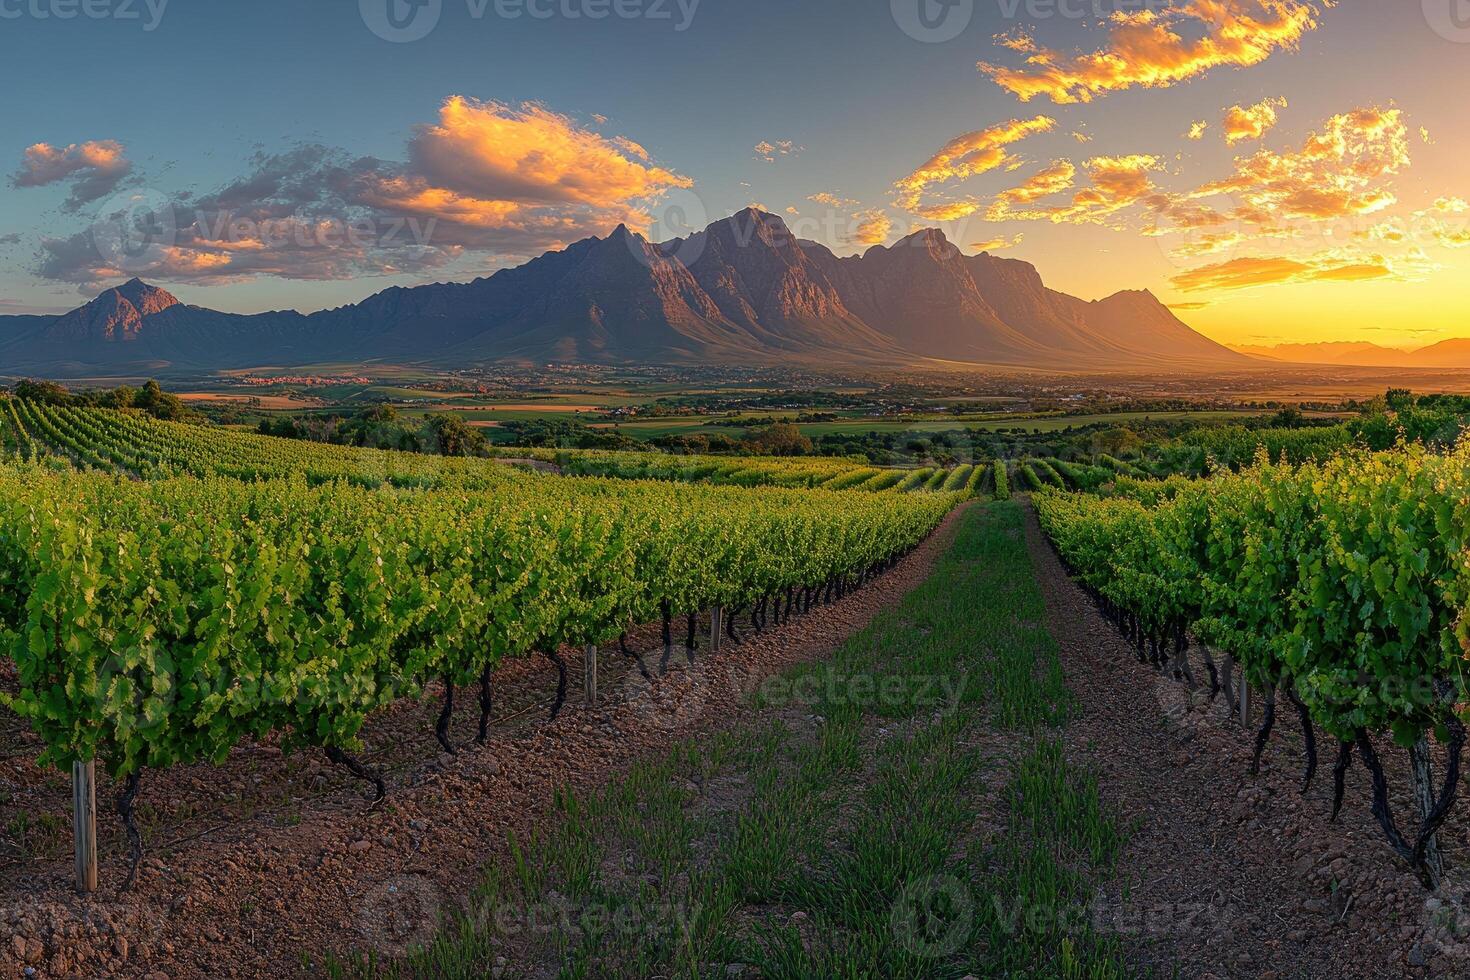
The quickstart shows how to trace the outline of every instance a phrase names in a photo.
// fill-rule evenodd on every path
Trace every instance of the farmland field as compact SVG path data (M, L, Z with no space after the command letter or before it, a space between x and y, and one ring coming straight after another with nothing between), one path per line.
M72 918L71 783L88 763L116 818L99 821L99 901L194 907L150 941L55 943L31 917L11 926L22 957L89 970L141 969L187 944L253 972L295 964L344 975L474 976L499 969L629 975L741 970L753 975L993 976L1047 963L1044 972L1105 976L1208 968L1217 942L1262 899L1253 866L1292 863L1288 915L1255 927L1317 973L1394 962L1444 929L1439 920L1344 946L1316 915L1345 924L1404 919L1454 877L1468 829L1455 804L1463 730L1458 712L1470 574L1463 562L1465 454L1417 444L1370 452L1373 423L1182 430L1181 447L1205 446L1218 466L1202 477L1166 467L1178 445L1071 460L1042 456L891 469L844 457L778 458L512 447L462 459L288 440L118 410L0 400L0 623L10 655L0 675L0 730L11 745L0 781L0 891L39 887L52 917ZM1181 866L1209 866L1221 888L1199 896L1179 889ZM1125 925L1160 901L1185 919L1160 932ZM1445 429L1428 407L1400 411L1397 428ZM288 933L270 909L307 909Z

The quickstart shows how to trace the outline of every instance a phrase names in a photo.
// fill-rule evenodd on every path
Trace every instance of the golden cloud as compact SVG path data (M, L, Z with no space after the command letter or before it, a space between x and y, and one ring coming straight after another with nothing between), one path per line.
M1225 262L1206 265L1174 276L1171 280L1173 286L1183 292L1244 289L1270 285L1319 281L1352 282L1396 277L1395 271L1381 255L1358 260L1328 256L1300 260L1286 257L1242 257Z
M1015 247L1021 244L1024 236L1020 233L1011 238L1001 237L973 243L970 247L980 252L996 251Z
M1455 227L1436 216L1436 212L1426 212L1417 212L1412 216L1412 229L1406 228L1401 220L1396 218L1367 230L1366 237L1397 243L1411 241L1421 244L1432 244L1451 249L1470 248L1470 226L1462 225Z
M924 195L932 185L957 181L985 173L1018 161L1009 153L1007 147L1032 135L1049 132L1055 128L1056 120L1046 116L1038 116L1028 120L1015 119L954 138L912 173L896 182L896 206L913 211L920 209Z
M71 193L63 206L67 210L76 212L83 205L100 199L113 192L132 169L132 164L126 159L124 145L116 140L105 139L58 147L42 142L31 145L24 151L20 167L11 178L12 185L17 188L40 187L68 180L72 182Z
M1002 192L997 198L1009 205L1028 204L1041 198L1065 191L1073 186L1077 168L1068 160L1058 160L1019 185Z
M1231 218L1212 207L1181 199L1174 195L1161 194L1150 197L1145 203L1154 212L1155 224L1144 231L1147 235L1157 235L1173 230L1192 230L1217 227L1230 223ZM1171 228L1161 228L1158 224L1160 218L1170 222Z
M1397 217L1375 225L1367 229L1353 233L1355 238L1387 242L1393 244L1399 244L1409 240L1409 234L1401 220Z
M973 200L960 201L924 206L915 209L916 214L926 219L936 221L956 221L970 216L981 208L981 203Z
M1192 123L1189 130L1186 135L1186 138L1192 141L1199 141L1203 139L1204 135L1208 128L1208 122L1201 120Z
M1201 234L1198 238L1179 245L1170 251L1173 256L1183 259L1200 258L1225 252L1240 244L1246 238L1239 232L1228 231Z
M835 209L847 208L856 205L857 201L843 198L835 194L827 192L820 192L810 196L807 200Z
M1165 11L1118 12L1112 15L1107 43L1096 51L1069 54L1041 47L1027 35L1013 35L997 39L1002 46L1026 55L1025 65L1015 69L981 61L979 69L1023 102L1043 95L1059 105L1090 101L1108 93L1136 87L1166 87L1195 78L1219 67L1248 67L1262 63L1279 50L1297 50L1304 35L1317 28L1323 11L1335 5L1336 0L1185 0Z
M442 104L438 122L419 127L409 145L410 168L430 185L453 194L459 199L534 204L564 204L608 207L656 196L673 188L692 188L692 180L646 162L647 153L631 141L610 139L579 126L568 117L529 102L516 109L497 102L483 102L454 95Z
M1394 244L1436 245L1452 249L1470 248L1470 224L1462 220L1452 223L1446 220L1447 215L1459 215L1470 209L1470 204L1456 197L1440 197L1428 208L1414 212L1409 216L1393 216L1366 229L1355 231L1352 236L1361 240L1379 241Z
M856 243L866 245L874 245L881 244L887 240L892 229L893 222L885 213L879 210L871 210L854 216L859 222L854 237Z
M1248 107L1234 106L1226 110L1223 124L1226 142L1231 145L1250 140L1259 140L1274 127L1278 119L1278 110L1286 108L1289 104L1285 98L1271 98Z
M1237 160L1232 176L1205 184L1188 195L1193 199L1232 194L1243 202L1233 214L1246 223L1271 224L1287 219L1328 220L1379 212L1397 201L1386 182L1409 165L1408 134L1401 110L1370 107L1332 116L1320 131L1309 135L1298 151L1283 153L1265 150Z
M362 198L365 203L386 212L436 215L457 225L474 228L488 228L501 227L526 210L525 205L514 201L469 197L444 188L432 186L423 177L396 175L372 181L364 188Z
M1097 223L1153 196L1157 190L1149 174L1161 168L1162 162L1156 157L1145 153L1118 157L1097 157L1083 163L1091 185L1076 192L1069 204L1025 210L1012 208L1013 201L1024 201L1041 188L1033 186L1044 174L1049 174L1044 182L1059 186L1065 176L1069 187L1072 175L1056 165L1022 185L1001 193L988 210L987 217L991 221L1012 220L1047 220L1057 223Z

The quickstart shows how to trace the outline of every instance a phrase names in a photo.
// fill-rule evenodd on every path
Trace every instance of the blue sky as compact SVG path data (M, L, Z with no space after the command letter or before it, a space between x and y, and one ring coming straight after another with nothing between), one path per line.
M474 142L451 133L409 144L423 125L446 124L442 106L452 95L468 99L469 111L512 119L511 139L555 128L589 153L558 180L592 180L615 137L636 142L637 193L606 188L571 199L508 196L504 160L474 163L476 184L447 182L461 208L469 186L481 211L475 231L443 232L447 252L337 263L282 261L157 266L140 272L191 302L244 311L290 306L309 309L353 301L390 284L470 278L585 234L606 232L617 217L691 199L712 219L757 202L843 252L937 223L962 247L985 244L1036 264L1050 284L1092 299L1121 288L1150 287L1210 333L1229 340L1322 339L1334 332L1404 344L1469 330L1470 299L1445 304L1466 271L1462 213L1433 203L1466 198L1463 87L1470 49L1451 23L1374 0L1272 0L1311 18L1311 26L1247 64L1213 64L1158 84L1105 86L1080 103L1046 92L1025 100L976 66L982 61L1024 70L1027 52L1000 47L994 36L1024 31L1032 47L1071 55L1114 49L1140 60L1093 11L1138 13L1145 2L1061 2L1000 0L979 0L952 39L927 44L902 30L903 6L931 0L620 0L645 16L588 19L599 0L553 0L550 17L471 15L479 0L444 0L435 29L413 43L389 43L370 30L358 0L168 1L150 31L160 0L91 0L100 17L57 18L69 0L0 0L0 74L12 94L0 109L0 251L0 312L68 308L114 280L74 250L57 259L44 243L82 235L113 193L68 209L104 141L127 165L111 192L151 194L185 208L257 173L264 158L307 146L327 148L335 175L360 174L353 160L372 157L376 175L434 190L461 170L447 155L478 153ZM1307 135L1360 108L1391 114L1408 141L1369 186L1354 187L1349 213L1235 217L1239 197L1209 200L1211 225L1239 239L1217 249L1198 228L1164 227L1145 203L1166 192L1176 205L1235 172L1235 161L1269 149L1290 168ZM921 194L903 201L894 186L963 134L1046 115L1049 129L1002 146L1003 164L919 182ZM1261 0L1155 0L1154 11L1189 49L1221 27L1194 6L1248 17ZM1045 168L1064 164L1074 171L1049 210L995 211L994 198ZM1113 174L1094 160L1128 161L1138 192L1105 207L1067 208L1068 197ZM1274 123L1259 137L1228 144L1220 137L1224 110L1283 99ZM486 231L486 200L537 215L535 232ZM445 210L420 193L395 209L429 217ZM1419 230L1410 242L1380 227L1393 218ZM1318 182L1338 179L1313 165L1296 176ZM1184 137L1194 121L1209 123L1201 141ZM341 201L313 201L318 219ZM318 157L315 188L331 181ZM549 116L525 117L526 102Z

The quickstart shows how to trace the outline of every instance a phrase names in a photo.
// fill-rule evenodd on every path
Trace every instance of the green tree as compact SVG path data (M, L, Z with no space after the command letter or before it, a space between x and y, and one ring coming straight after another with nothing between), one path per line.
M149 379L133 402L134 407L142 409L157 418L165 420L177 420L187 415L187 410L181 400L176 396L163 391L159 383L155 380Z
M425 424L425 441L443 456L470 456L482 454L486 446L486 440L483 433L468 425L464 420L456 415L436 414L427 418Z
M56 405L66 405L72 403L73 397L65 387L53 382L27 378L17 383L14 389L14 396L20 399Z
M784 456L810 455L814 450L813 442L803 434L796 425L788 423L776 423L760 431L749 434L744 441L752 451L761 455Z
M1385 400L1388 408L1392 411L1399 412L1409 409L1415 406L1417 399L1408 388L1391 388L1386 393Z
M134 408L138 394L136 389L123 385L103 394L99 403L102 407L118 409Z

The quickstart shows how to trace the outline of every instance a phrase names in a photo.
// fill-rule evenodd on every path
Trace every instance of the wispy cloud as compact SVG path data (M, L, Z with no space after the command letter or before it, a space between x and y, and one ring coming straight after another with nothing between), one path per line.
M1395 270L1381 255L1356 259L1326 256L1306 259L1250 256L1203 266L1174 276L1171 281L1175 288L1185 292L1247 289L1261 286L1320 281L1349 282L1391 278L1396 276Z
M1016 207L1070 187L1076 170L1064 160L1035 175L1023 184L999 194L986 214L990 220L1046 220L1056 223L1094 224L1102 222L1151 197L1157 190L1150 175L1164 166L1158 157L1147 154L1134 154L1118 157L1096 157L1086 161L1083 166L1091 185L1076 191L1069 203L1040 207Z
M1070 189L1074 184L1077 168L1068 160L1059 160L1035 174L1019 185L1004 191L998 195L998 199L1008 205L1023 205Z
M763 140L754 147L755 154L766 163L774 163L779 156L796 156L806 148L798 145L791 140L779 140L773 141Z
M1001 237L973 243L969 246L978 251L997 251L1012 248L1020 245L1023 240L1023 234L1018 234L1010 238Z
M855 206L859 203L850 199L844 198L836 194L827 192L819 192L812 195L807 199L813 202L834 209L843 209Z
M1335 0L1184 0L1165 10L1116 11L1110 18L1108 41L1095 51L1066 53L1040 46L1029 33L1014 33L996 39L1003 46L1026 56L1024 66L1014 68L981 61L979 69L1024 103L1041 95L1059 104L1087 102L1109 93L1137 87L1165 87L1184 82L1221 67L1247 67L1260 64L1279 51L1297 49L1304 35L1318 27L1323 11L1335 5Z
M942 208L957 208L965 205L924 205L924 197L933 187L967 179L1018 162L1007 147L1033 135L1050 132L1056 127L1056 120L1046 116L1037 116L1030 119L1014 119L986 128L955 137L912 172L895 183L896 206L940 220L934 212ZM980 205L974 205L964 214L972 213Z

